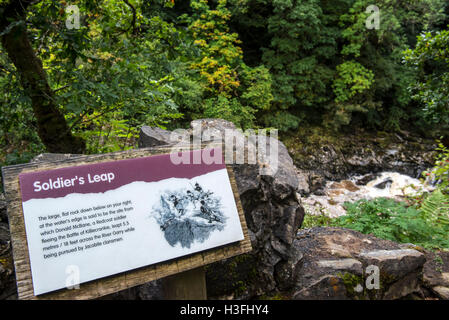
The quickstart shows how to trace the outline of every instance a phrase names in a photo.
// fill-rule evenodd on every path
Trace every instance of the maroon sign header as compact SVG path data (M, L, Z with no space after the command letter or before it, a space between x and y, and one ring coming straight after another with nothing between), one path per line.
M153 182L171 178L185 178L190 179L194 177L225 168L225 164L221 148L215 148L175 153L177 161L172 161L170 154L165 154L139 158L113 161L37 172L23 173L19 175L19 180L23 202L33 199L54 198L63 197L71 193L98 193L112 190L136 181ZM221 159L210 164L206 161L195 161L195 159L206 159ZM217 158L217 153L222 155Z

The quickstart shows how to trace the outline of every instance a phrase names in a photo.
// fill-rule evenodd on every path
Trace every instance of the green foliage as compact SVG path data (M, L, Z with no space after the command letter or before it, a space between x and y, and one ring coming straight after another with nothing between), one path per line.
M442 193L441 190L437 189L426 197L420 208L423 215L429 223L449 225L449 196Z
M330 87L334 72L326 62L336 53L336 43L335 38L339 38L335 28L326 25L323 11L326 6L322 6L319 0L307 0L305 1L268 1L273 9L272 13L266 21L266 27L271 39L269 43L264 44L262 62L269 67L273 77L274 103L272 109L274 116L266 119L268 125L277 125L281 130L299 126L301 116L299 112L312 108L316 108L330 102ZM279 126L284 119L288 119L285 126ZM290 114L286 115L287 110Z
M86 138L88 153L115 151L134 147L136 142L136 128L144 124L170 129L186 125L192 119L203 117L220 117L234 122L241 127L274 127L284 131L297 129L302 124L320 124L337 129L343 126L358 125L380 127L384 130L396 130L406 123L438 125L442 129L449 125L448 91L448 32L439 30L447 21L445 0L400 1L380 0L375 4L381 9L380 30L366 29L368 0L193 0L189 1L141 0L80 0L72 2L81 9L80 29L69 29L65 26L67 1L45 0L32 3L27 16L26 26L35 52L42 61L57 104L74 134ZM44 149L36 133L36 123L27 90L21 88L16 69L0 47L0 161L10 163L24 161ZM416 43L415 49L406 52L407 65L402 63L404 49L413 47ZM422 105L411 102L409 86L413 87L413 95Z
M190 17L186 15L183 17L189 24L189 29L196 45L200 48L200 54L198 58L193 61L191 67L198 70L206 83L206 88L213 93L223 94L226 97L231 97L234 91L241 85L236 70L242 57L242 50L238 45L240 42L236 33L231 33L228 24L230 13L226 6L227 0L219 0L215 9L212 9L206 0L193 0L191 3L193 13Z
M189 66L199 74L199 80L204 90L200 109L185 110L192 118L204 116L209 117L219 117L231 121L243 128L256 126L254 114L261 110L268 110L273 99L271 91L272 80L268 70L264 66L250 67L243 62L243 52L239 45L241 42L238 38L238 34L230 30L229 23L231 15L227 0L218 0L213 9L211 3L205 0L191 0L191 7L192 11L191 15L183 14L180 19L188 24L190 39L196 45L199 54L193 58Z
M447 223L448 211L440 213L436 212L431 208L444 208L438 204L434 207L435 201L439 201L440 195L431 195L426 202L426 206L421 208L413 206L408 206L404 203L386 198L379 198L372 200L361 200L354 203L346 203L347 215L337 218L333 224L335 226L349 228L367 234L371 234L377 237L403 243L412 243L427 248L449 248L449 224ZM449 199L446 196L446 203Z
M135 146L136 129L143 124L164 127L171 125L183 115L179 110L187 105L199 103L195 97L201 89L189 80L188 64L181 58L189 56L192 50L182 42L184 35L171 25L157 17L146 17L142 14L140 1L131 1L136 11L135 25L130 8L122 1L76 2L84 14L80 29L67 29L64 23L65 17L63 4L53 1L42 1L35 4L29 14L30 32L40 58L47 73L49 84L55 92L57 104L64 113L69 126L73 132L87 139L87 151L93 153L122 150ZM24 140L37 145L35 128L29 100L25 91L11 90L13 94L0 96L2 106L9 109L4 115L18 111L21 121L0 121L0 132L7 132L16 137L4 136L4 143L21 149ZM19 87L15 70L2 51L0 57L8 68L4 74L0 74L0 84L12 83ZM43 150L32 146L33 150ZM139 37L134 35L140 31Z
M316 215L306 214L304 217L303 224L302 222L301 228L325 227L332 226L333 220L332 222L332 218L329 217L323 213L324 214Z
M352 112L367 112L366 105L367 105L365 96L361 95L364 91L369 89L372 85L374 81L374 76L373 72L367 69L357 62L353 61L348 61L341 64L336 67L337 76L333 83L333 89L335 96L335 104L331 119L327 120L328 124L336 126L349 124L351 120L351 116Z
M365 76L365 85L360 90L354 102L352 98L343 104L343 110L348 110L350 114L356 111L365 113L365 122L372 126L381 126L389 130L396 130L407 120L413 119L418 109L411 103L408 86L415 81L415 72L402 64L402 51L408 47L413 45L416 37L421 30L432 28L444 18L443 11L446 5L443 1L408 1L396 2L386 0L374 3L379 8L380 21L379 30L366 28L365 22L371 13L367 13L366 8L373 3L366 0L358 0L353 2L349 11L340 16L340 25L344 28L342 32L344 43L341 52L344 59L353 59L371 73L376 81L369 81L369 77Z
M423 172L423 175L425 178L430 176L437 182L440 189L446 193L449 193L449 149L444 146L440 141L437 148L436 147L437 154L435 158L435 162L434 167L430 169Z
M354 61L347 61L337 66L336 70L338 75L337 79L335 80L333 85L335 96L336 96L335 101L338 103L347 101L352 98L357 94L362 92L367 89L371 86L374 80L374 76L372 72L364 67L360 64Z
M237 1L232 12L237 17L233 20L242 39L242 47L246 48L252 63L262 62L269 68L273 78L274 101L269 116L261 118L266 124L279 126L287 112L289 116L288 126L279 128L288 130L304 121L310 122L317 113L322 115L322 123L329 127L337 128L343 125L349 125L355 118L361 124L395 131L408 120L419 121L419 108L411 102L408 86L415 81L416 72L402 64L402 51L415 44L417 35L423 30L430 30L441 24L447 17L444 12L447 5L444 0L432 0L420 1L410 0L398 2L385 0L374 3L380 9L380 30L368 30L365 23L370 14L365 9L373 3L367 0L341 0L337 1L309 0L294 1L286 0L255 0ZM259 56L254 54L258 50L263 53Z
M254 117L254 110L250 108L242 106L239 101L235 98L228 98L224 96L220 95L215 98L210 98L205 101L205 106L203 111L204 117L209 118L220 118L228 120L234 122L237 126L244 127L249 124L253 123Z
M2 94L0 97L0 166L27 162L36 154L43 152L44 148L38 137L36 125L30 109L30 103L29 99L20 88L20 84L13 74L14 67L0 53L0 91Z
M444 30L433 33L427 32L419 36L417 44L415 49L410 49L405 52L405 61L419 73L419 81L410 84L413 94L413 98L420 102L424 105L421 112L425 120L433 125L439 125L441 130L449 128L449 30Z

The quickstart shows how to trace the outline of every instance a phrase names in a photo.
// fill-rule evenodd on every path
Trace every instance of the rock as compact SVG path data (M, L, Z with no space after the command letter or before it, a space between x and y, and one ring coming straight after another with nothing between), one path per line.
M297 275L295 287L291 292L291 296L295 299L398 299L420 292L422 281L421 273L426 259L423 253L413 249L404 247L391 241L380 239L351 230L340 228L314 228L300 230L294 243L294 247L298 249L302 256L300 265L297 269ZM376 273L378 277L378 285L376 285Z
M170 140L171 132L157 127L142 126L140 130L139 138L138 143L139 147L152 147L162 145L170 144L173 142Z
M9 299L17 299L17 293L13 261L12 256L11 245L8 224L0 222L0 300Z
M434 295L429 295L430 299L435 297L442 299L449 299L445 294L447 290L443 288L449 288L449 251L432 252L434 251L425 251L426 258L426 262L424 266L423 273L423 284L428 291L433 293Z
M65 160L72 158L75 158L81 156L81 154L66 154L48 153L42 153L33 158L30 162L32 163L43 162L49 162Z
M402 136L380 132L370 132L363 130L357 130L352 133L332 133L325 130L316 128L312 130L301 130L295 135L284 139L295 164L299 169L322 177L326 180L336 181L346 179L350 176L354 175L369 174L384 171L398 172L413 177L418 177L425 170L433 165L436 145L432 139L424 139L408 134ZM360 186L365 184L372 178L367 175L365 180L360 181Z
M298 188L298 193L302 196L308 196L306 195L310 194L309 179L310 178L307 172L299 169L295 168L297 177L298 177L298 185L297 190Z
M391 283L382 298L385 300L393 300L407 297L416 293L418 294L420 293L421 275L419 271L417 271L408 274L402 278L401 278L396 281Z
M3 193L0 193L0 222L6 222L8 221L7 212L7 207L5 198Z
M346 287L342 278L329 275L327 275L320 278L314 282L307 287L297 292L293 297L293 299L300 300L349 300L348 295Z
M435 287L432 288L432 289L440 298L445 300L449 300L449 287L437 286Z
M341 204L334 202L336 194L341 192L338 190L331 190L328 195L325 194L321 196L315 194L305 198L301 199L302 204L306 209L307 214L312 215L317 215L319 216L324 214L329 217L334 218L346 214L346 209Z
M210 141L214 138L221 138L225 136L226 130L228 130L235 133L236 127L232 122L221 119L198 119L192 121L190 125L191 129L190 131L193 138L200 139L203 141Z
M332 183L330 187L332 189L345 189L351 192L355 192L359 190L360 190L352 181L348 180L343 180L341 181Z
M388 186L386 185L391 185L393 182L394 181L390 178L389 178L385 180L380 183L375 185L374 187L380 189L384 189Z
M0 223L0 253L4 253L8 250L10 249L10 239L9 228L7 224L5 223Z
M426 260L424 254L416 250L412 249L381 250L362 252L357 257L367 265L377 265L383 272L389 276L389 280L394 281L405 276L411 272L420 268L423 266Z
M324 195L323 187L324 188L326 184L326 182L323 176L313 173L309 175L309 182L310 192L316 195Z
M370 182L370 181L374 180L380 176L379 172L374 174L367 174L360 178L356 181L356 185L363 186Z
M299 259L296 251L292 246L297 230L302 222L304 214L298 195L299 180L292 160L285 146L278 140L270 136L259 136L250 134L244 145L233 145L231 149L235 160L237 151L242 149L247 156L249 148L254 146L257 140L259 145L266 143L266 151L277 146L278 152L277 162L273 162L268 151L265 156L260 157L256 163L231 163L235 177L246 219L253 249L251 253L216 263L207 268L207 287L209 297L219 297L250 298L280 289L286 290L293 282ZM189 136L186 141L202 139L204 143L221 141L228 136L235 136L236 140L245 138L243 133L237 129L233 123L219 119L201 119L192 121L190 129L186 131ZM149 147L141 138L141 147Z
M428 287L441 286L449 286L449 252L436 252L426 251L426 263L424 267L424 273L423 278L425 283Z
M347 259L335 260L319 260L317 263L318 267L320 268L332 270L346 270L358 275L362 275L363 271L362 268L362 264L360 261L350 258L345 258Z
M291 258L280 262L275 265L275 278L277 285L277 289L281 291L285 291L291 288L292 284L296 282L298 272L298 268L300 268L303 256L296 246L292 246L289 255Z

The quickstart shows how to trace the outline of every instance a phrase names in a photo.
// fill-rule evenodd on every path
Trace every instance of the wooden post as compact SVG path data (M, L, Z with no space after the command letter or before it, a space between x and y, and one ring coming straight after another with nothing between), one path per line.
M191 270L180 273L167 277L163 279L163 286L164 298L167 300L207 300L205 272L203 267L199 267Z

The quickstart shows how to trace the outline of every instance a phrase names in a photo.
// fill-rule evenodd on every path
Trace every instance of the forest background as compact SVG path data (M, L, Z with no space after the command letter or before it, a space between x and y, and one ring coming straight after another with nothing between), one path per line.
M449 4L443 0L210 0L175 1L155 0L100 0L62 1L0 0L0 163L4 165L29 161L34 155L43 152L98 153L135 148L139 126L147 125L170 129L188 126L191 119L216 117L232 121L241 128L276 128L285 133L300 132L304 127L318 126L330 132L350 132L359 127L390 132L405 130L436 138L449 132ZM378 12L378 26L372 17Z

